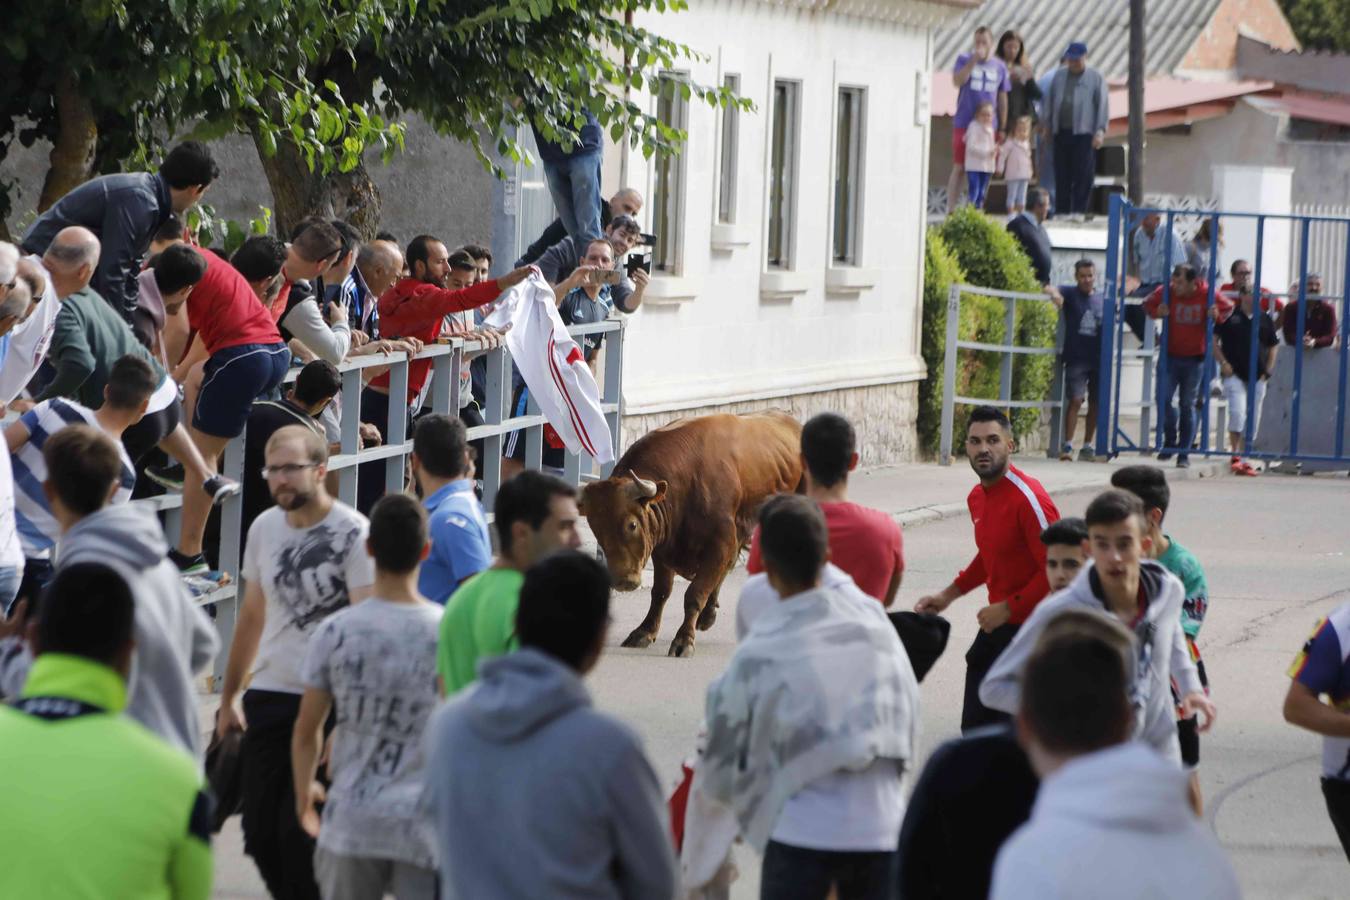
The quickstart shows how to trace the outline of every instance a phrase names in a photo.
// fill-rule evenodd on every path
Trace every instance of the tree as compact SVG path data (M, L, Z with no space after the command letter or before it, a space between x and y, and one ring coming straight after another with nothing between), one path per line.
M280 231L311 211L342 215L370 231L378 217L378 195L363 166L364 153L375 146L390 154L402 147L404 114L422 113L440 133L469 142L491 169L491 151L518 160L514 129L529 122L548 139L573 139L584 108L596 113L616 140L625 137L646 153L673 151L682 137L629 100L629 88L654 87L659 72L692 52L631 23L631 11L683 9L685 0L167 0L79 0L78 4L25 4L11 19L0 56L0 161L15 137L26 145L45 138L55 147L40 209L94 173L145 164L188 122L198 138L240 132L251 134L267 172ZM683 88L713 104L735 102L728 92L690 84ZM0 181L0 217L10 213L6 186Z
M1305 49L1339 52L1344 53L1350 52L1350 4L1343 0L1280 0L1280 5L1289 21L1296 36Z

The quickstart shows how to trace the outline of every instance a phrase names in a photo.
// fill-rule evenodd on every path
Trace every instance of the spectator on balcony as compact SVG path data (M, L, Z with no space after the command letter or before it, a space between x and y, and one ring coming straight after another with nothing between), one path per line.
M1056 73L1047 96L1046 113L1042 123L1042 135L1054 141L1055 179L1057 190L1056 212L1061 215L1080 216L1087 213L1096 171L1096 151L1102 146L1109 120L1107 84L1099 71L1086 66L1087 46L1080 42L1072 42L1065 51L1066 66Z
M977 109L975 118L969 124L966 130L966 145L965 166L967 174L967 188L970 205L980 210L984 210L986 191L996 167L998 144L994 129L994 109L991 103L982 103Z
M402 251L396 243L378 238L375 242L362 244L357 256L356 271L359 276L350 314L357 328L374 340L381 336L378 309L379 298L401 278L404 266Z
M1036 173L1037 183L1049 196L1053 211L1056 196L1054 170L1053 141L1041 135L1039 128L1034 131L1037 142ZM1046 96L1052 82L1065 61L1062 56L1056 68L1048 70L1036 82L1041 98L1035 102L1037 123L1043 122L1046 116Z
M1035 118L1037 101L1041 98L1041 90L1035 78L1033 66L1026 53L1022 36L1014 30L1008 29L998 39L996 57L1006 65L1010 80L1010 88L1008 92L1006 120L1004 120L1005 130L1011 133L1012 125L1025 116Z
M313 217L304 221L293 234L282 269L285 283L271 310L282 336L302 363L314 358L322 358L336 365L345 358L353 343L346 309L337 303L328 303L314 285L331 267L343 259L344 238L328 221Z
M975 118L979 106L986 102L996 107L994 126L997 137L1001 138L1008 116L1008 93L1012 86L1007 68L1002 60L993 55L993 37L989 27L981 26L975 29L972 50L957 57L952 74L953 85L958 89L957 107L953 121L953 165L948 184L947 208L949 213L957 208L966 174L966 130Z
M627 187L618 191L610 200L601 202L601 227L608 229L614 217L621 215L636 219L644 204L642 195L635 188ZM557 218L541 233L538 239L528 247L520 259L515 262L516 267L537 262L549 248L569 236L561 218ZM476 246L471 244L462 247L477 259L483 259L481 255L471 252ZM492 261L491 255L486 253L486 261L490 265ZM481 276L486 279L488 273L484 269Z
M1144 215L1131 239L1126 284L1132 298L1147 298L1169 279L1168 273L1186 260L1186 251L1179 237L1173 228L1160 228L1161 215L1155 211ZM1124 314L1125 321L1138 340L1143 344L1146 315L1140 305L1126 304Z
M1189 455L1196 429L1196 403L1205 360L1207 343L1206 312L1208 286L1188 263L1181 263L1175 267L1171 281L1170 297L1164 302L1162 286L1156 288L1143 305L1144 313L1153 318L1167 320L1167 345L1159 360L1157 378L1157 408L1164 410L1164 445L1157 459L1166 462L1177 452L1177 468L1189 468ZM1180 433L1178 433L1178 409L1171 401L1179 394Z
M351 334L351 347L357 348L365 344L371 336L362 330L355 308L358 295L366 292L358 288L358 281L361 277L355 265L362 245L360 233L350 224L340 219L334 219L329 222L342 238L342 246L335 261L316 283L316 296L319 300L321 309L326 310L333 304L337 304L347 311L348 317L347 323Z
M1049 198L1047 193L1038 187L1027 190L1027 208L1012 219L1006 227L1017 241L1030 260L1037 281L1043 288L1049 284L1052 261L1052 245L1042 223L1049 214Z
M1032 120L1032 116L1022 116L1014 120L1010 135L998 149L998 171L1005 179L1007 190L1006 211L1014 215L1025 211L1027 189L1033 175Z
M1217 231L1217 243L1211 236L1211 218L1205 218L1200 224L1194 236L1185 245L1187 261L1197 272L1204 276L1209 273L1210 258L1212 250L1223 246L1223 228L1220 222Z
M493 256L491 252L486 246L476 243L466 243L457 249L464 252L474 261L477 272L476 283L488 280L490 276L490 270L493 263ZM566 237L565 232L558 238ZM608 219L603 224L608 227Z
M603 131L595 115L588 109L583 109L581 127L571 136L565 132L573 127L571 122L560 123L563 129L558 135L565 143L550 142L535 124L534 133L550 194L567 235L579 241L584 241L601 236L601 210L600 181L604 139Z
M589 243L568 237L549 248L539 259L537 265L547 281L552 285L557 285L582 265ZM617 215L607 227L604 237L609 239L614 247L610 268L617 268L630 250L637 244L641 237L640 227L635 219L626 215ZM624 277L617 283L610 286L611 304L626 313L635 312L641 301L642 292L638 286L645 288L647 279L645 271L641 276L635 275L633 280Z
M142 261L157 232L172 213L182 214L196 204L219 175L219 169L205 145L189 140L172 148L155 173L141 172L116 173L97 177L71 190L35 221L21 242L26 253L42 255L60 231L69 226L85 226L101 239L103 251L92 281L95 290L128 321L135 309L138 293L136 281Z
M1321 298L1323 287L1321 274L1310 273L1306 275L1304 295L1307 301L1302 339L1303 346L1310 349L1330 347L1335 343L1337 335L1337 317L1332 302ZM1290 288L1291 301L1284 308L1281 321L1281 328L1285 343L1291 347L1299 344L1298 325L1298 316L1301 303L1299 296L1299 285L1297 281Z

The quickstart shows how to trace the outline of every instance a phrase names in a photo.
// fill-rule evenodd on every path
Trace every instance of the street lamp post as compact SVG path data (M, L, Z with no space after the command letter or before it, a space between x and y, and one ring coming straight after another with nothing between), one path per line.
M1142 205L1143 199L1144 113L1145 51L1145 14L1146 0L1130 0L1129 54L1128 63L1128 132L1127 188L1131 205Z

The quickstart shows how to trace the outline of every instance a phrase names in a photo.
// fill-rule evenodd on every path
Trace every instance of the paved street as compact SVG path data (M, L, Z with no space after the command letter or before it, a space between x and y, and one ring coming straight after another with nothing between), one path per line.
M1175 481L1168 530L1196 553L1208 571L1212 608L1200 639L1221 717L1216 729L1202 744L1202 775L1208 820L1232 855L1248 897L1344 897L1348 867L1325 814L1318 783L1318 739L1284 724L1280 711L1288 665L1318 617L1350 597L1350 564L1346 558L1345 511L1350 508L1350 479L1327 476L1300 478L1271 476L1258 479L1211 478ZM663 655L678 623L682 582L669 605L658 644L642 652L616 647L647 609L646 591L616 597L611 647L591 681L598 703L640 729L661 778L672 782L699 726L705 685L722 669L734 646L734 600L745 571L736 571L724 591L725 604L714 630L700 634L693 659L673 660ZM922 593L944 586L973 553L969 522L958 515L905 530L907 569L900 602L908 606ZM974 634L974 613L983 598L971 595L952 608L952 645L922 686L924 751L958 732L965 649ZM893 510L961 501L974 476L956 467L923 476L929 494L937 480L960 490L954 496L907 503L883 471L858 476L854 498ZM265 897L251 863L241 855L236 819L218 844L217 897ZM1091 493L1063 493L1073 479L1049 479L1062 513L1080 514ZM732 896L757 897L757 860L741 849L742 876ZM1101 467L1074 465L1072 470L1105 472ZM1047 464L1030 461L1027 467L1038 474Z

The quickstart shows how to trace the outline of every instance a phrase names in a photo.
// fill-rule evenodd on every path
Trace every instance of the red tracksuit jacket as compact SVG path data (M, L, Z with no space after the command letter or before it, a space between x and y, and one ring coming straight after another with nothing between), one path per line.
M989 488L977 484L968 497L968 505L974 526L977 555L957 577L955 583L964 595L982 584L987 585L990 603L1008 602L1012 623L1022 623L1050 590L1045 571L1046 550L1040 539L1041 532L1061 516L1041 483L1009 465L1005 476Z

